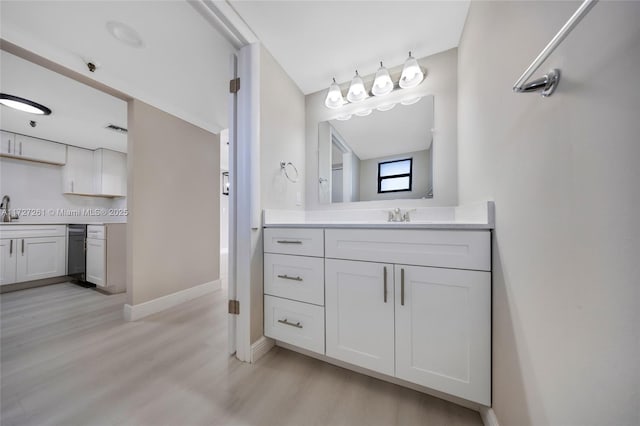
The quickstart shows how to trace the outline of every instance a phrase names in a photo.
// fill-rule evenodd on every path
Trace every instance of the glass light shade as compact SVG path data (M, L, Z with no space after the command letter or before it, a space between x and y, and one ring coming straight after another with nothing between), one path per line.
M386 103L388 104L383 104L377 107L376 109L379 111L386 111L390 110L396 106L396 103Z
M408 59L405 62L399 83L400 88L411 88L416 86L422 82L424 75L416 59L412 57L410 51Z
M385 95L389 93L393 90L393 83L391 79L388 71L381 62L380 67L376 73L372 89L373 96L381 96Z
M360 110L356 112L355 111L355 115L363 117L363 116L367 116L371 114L372 113L372 109L371 108L368 108Z
M422 96L415 96L417 97L408 98L401 101L401 104L406 106L415 104L416 103L422 99Z
M341 107L345 102L341 92L340 88L333 78L333 81L330 87L325 100L325 106L333 109Z
M359 75L357 71L351 82L347 96L347 100L353 103L355 102L359 102L365 99L367 95L363 80Z

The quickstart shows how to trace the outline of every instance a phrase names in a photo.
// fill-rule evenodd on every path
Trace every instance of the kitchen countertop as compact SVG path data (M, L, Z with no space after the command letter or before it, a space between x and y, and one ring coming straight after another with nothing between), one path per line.
M428 207L407 209L399 207L403 213L408 211L410 216L410 222L388 222L389 209L328 210L315 211L265 210L263 216L264 227L296 228L354 228L377 229L437 229L470 230L489 230L495 228L494 215L495 204L491 201L466 206L446 207Z

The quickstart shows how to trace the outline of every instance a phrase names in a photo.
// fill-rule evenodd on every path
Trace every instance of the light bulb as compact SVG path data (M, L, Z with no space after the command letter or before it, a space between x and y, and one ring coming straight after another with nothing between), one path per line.
M416 86L422 82L424 75L416 59L411 56L411 52L409 52L409 56L405 62L399 83L399 86L404 89L405 88L411 88Z
M401 104L406 106L411 105L417 103L421 98L422 100L422 96L418 96L410 98L401 101Z
M355 115L363 117L366 116L370 115L372 113L372 109L370 108L366 108L368 109L363 109L356 112L355 111Z
M348 120L353 116L350 114L346 115L344 115L336 117L336 119L340 121L344 121Z
M341 107L345 102L340 89L334 78L332 84L331 84L325 100L325 106L333 109Z
M396 106L396 103L386 103L388 104L383 104L377 107L376 109L379 111L386 111L390 110Z
M380 62L380 67L376 73L375 79L373 84L372 91L373 95L377 96L381 96L385 95L389 93L393 90L393 83L390 77L388 70L384 67L382 62Z
M357 69L355 75L351 82L347 96L347 99L351 102L359 102L365 99L367 95L362 78L359 75Z

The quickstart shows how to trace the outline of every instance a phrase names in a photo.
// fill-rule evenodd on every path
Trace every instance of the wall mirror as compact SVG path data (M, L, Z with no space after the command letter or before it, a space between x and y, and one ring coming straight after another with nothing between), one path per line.
M434 126L434 98L430 95L421 98L416 102L409 105L398 104L386 111L374 110L366 116L359 116L355 114L346 120L335 119L319 123L319 203L335 203L380 200L433 198L432 151L433 153L432 130Z

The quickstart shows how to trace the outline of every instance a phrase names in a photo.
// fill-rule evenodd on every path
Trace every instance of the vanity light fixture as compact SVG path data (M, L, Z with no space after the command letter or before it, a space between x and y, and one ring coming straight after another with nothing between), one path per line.
M359 75L356 69L355 74L352 80L348 91L347 98L348 101L353 103L362 101L368 96L362 79Z
M419 65L417 61L411 54L409 51L409 56L405 62L399 83L399 86L404 89L416 87L417 85L421 83L424 78L424 74Z
M345 104L345 101L342 94L341 90L339 86L336 81L334 77L325 100L325 106L333 109L338 108Z
M334 77L325 99L325 106L332 109L338 109L349 104L361 102L371 96L380 97L405 89L413 88L417 86L424 80L425 72L409 51L409 56L405 62L403 67L401 76L398 82L394 83L388 70L381 60L380 65L377 71L370 91L366 89L363 79L356 70L351 82L345 100L339 86ZM383 111L393 108L396 104L387 102L380 105L380 102L375 102L368 108L359 110L353 113L360 116L368 115L373 108ZM408 93L403 100L403 96L394 96L396 102L400 101L404 105L410 105L417 102L421 98L415 94ZM346 115L342 115L341 119L346 119Z
M393 89L394 85L392 81L388 70L383 66L382 60L380 63L380 67L376 73L372 89L371 89L373 96L383 96L390 93Z
M0 104L4 105L11 108L21 111L34 114L43 115L49 115L53 112L49 108L45 106L27 99L7 94L0 93Z
M336 117L336 119L340 121L344 121L349 120L352 116L352 114L347 114L349 115L344 115Z

